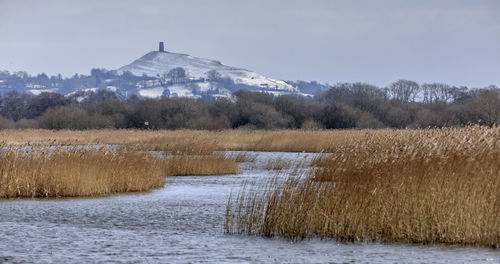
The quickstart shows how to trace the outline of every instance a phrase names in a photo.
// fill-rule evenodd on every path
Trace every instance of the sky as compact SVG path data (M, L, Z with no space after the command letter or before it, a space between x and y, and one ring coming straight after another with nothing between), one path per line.
M399 79L410 79L420 83L437 82L474 87L484 87L491 84L500 85L500 0L492 0L265 0L240 1L232 0L143 0L139 1L117 0L0 0L0 70L25 71L33 75L43 72L52 75L60 73L64 76L89 73L92 68L116 69L158 48L158 41L164 41L166 50L206 58L219 60L226 64L255 71L275 79L315 81L332 84L340 82L365 82L384 87Z

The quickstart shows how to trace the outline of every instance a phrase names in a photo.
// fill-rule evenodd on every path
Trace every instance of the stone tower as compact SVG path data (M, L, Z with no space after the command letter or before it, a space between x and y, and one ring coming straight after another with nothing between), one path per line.
M164 42L159 42L159 52L164 52Z

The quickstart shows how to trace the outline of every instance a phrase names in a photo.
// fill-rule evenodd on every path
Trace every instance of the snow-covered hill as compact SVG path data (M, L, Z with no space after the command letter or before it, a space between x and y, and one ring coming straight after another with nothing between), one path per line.
M40 74L32 77L21 73L11 75L7 72L0 72L0 94L16 90L37 95L43 92L55 92L67 96L75 96L79 101L87 97L90 93L104 90L115 93L122 98L127 98L135 95L143 97L189 97L193 98L228 97L240 90L269 93L277 96L282 95L292 95L311 96L315 93L308 90L301 90L301 83L286 82L266 77L258 73L244 69L225 65L217 60L205 59L183 54L168 52L160 45L160 50L150 52L135 61L116 70L92 69L90 75L76 75L70 78L64 78L55 76L49 77L44 74Z
M301 93L297 88L282 81L269 78L257 73L248 70L225 65L218 61L209 59L199 58L184 54L174 53L163 51L152 51L131 63L116 70L118 74L122 74L127 71L137 76L141 76L145 75L158 78L165 77L173 68L183 68L187 75L186 80L191 80L192 82L183 84L176 83L174 88L178 90L180 86L193 86L192 83L197 82L195 86L199 87L198 91L203 90L209 87L209 89L221 89L230 92L235 92L229 87L221 87L215 84L217 81L213 76L217 76L218 80L229 80L237 86L248 86L251 90L264 91L278 94ZM156 89L156 94L161 93ZM139 93L146 95L148 92ZM183 93L184 96L189 96L188 94ZM149 89L158 87L148 87Z

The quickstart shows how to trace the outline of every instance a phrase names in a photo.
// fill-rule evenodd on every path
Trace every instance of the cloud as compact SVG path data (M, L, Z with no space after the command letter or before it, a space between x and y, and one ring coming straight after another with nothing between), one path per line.
M60 72L67 76L76 72L88 73L92 67L117 68L156 48L158 40L165 40L169 50L221 60L228 64L251 69L276 78L314 80L333 83L340 81L366 81L381 85L402 77L423 81L439 81L469 85L500 84L500 78L494 70L499 68L500 52L497 48L500 44L500 0L469 1L465 0L420 1L378 0L320 0L304 1L286 0L264 1L201 0L145 1L92 0L83 1L50 0L0 1L0 68L8 70L25 70L35 74L42 71L52 74Z

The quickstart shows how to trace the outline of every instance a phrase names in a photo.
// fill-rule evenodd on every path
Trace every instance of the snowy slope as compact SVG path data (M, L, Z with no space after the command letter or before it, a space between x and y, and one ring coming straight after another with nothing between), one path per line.
M155 77L162 76L168 73L172 69L178 67L182 67L190 78L200 79L201 78L208 78L207 73L214 70L218 72L222 78L229 78L237 84L243 84L269 90L277 90L291 92L298 92L298 89L282 81L269 78L257 73L250 71L225 65L218 61L214 60L199 58L188 55L168 52L152 51L128 65L122 67L117 70L117 73L121 74L126 71L128 71L137 76L141 76L144 74L148 76Z

